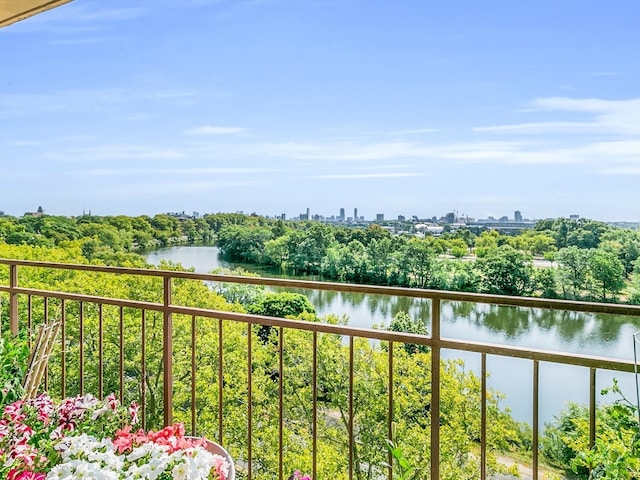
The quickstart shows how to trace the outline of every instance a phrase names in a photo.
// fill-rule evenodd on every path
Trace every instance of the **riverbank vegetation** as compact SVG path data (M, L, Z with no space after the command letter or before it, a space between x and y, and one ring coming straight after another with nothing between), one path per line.
M160 214L153 217L99 216L60 217L44 215L40 217L0 217L0 240L12 245L53 246L79 246L87 261L114 264L138 261L128 253L180 243L192 244L214 241L229 259L261 265L268 265L298 274L320 275L329 280L459 291L600 301L640 303L640 231L622 228L591 220L559 218L539 221L534 228L516 235L503 235L494 230L473 232L467 228L445 231L444 235L418 237L409 233L395 234L375 223L358 227L310 222L283 221L239 214L207 214L202 217L181 219L173 215Z

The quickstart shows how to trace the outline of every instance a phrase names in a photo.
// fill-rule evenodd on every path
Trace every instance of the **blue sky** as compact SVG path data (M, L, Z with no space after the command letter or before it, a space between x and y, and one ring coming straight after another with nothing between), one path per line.
M576 215L606 221L640 221L640 0L308 0L218 1L196 0L76 0L64 6L0 30L0 210L15 216L42 206L49 214L147 215L171 211L236 212L294 216L310 208L312 214L337 215L341 207L370 219L377 214L428 217L454 211L476 218L512 216L515 209L530 219Z

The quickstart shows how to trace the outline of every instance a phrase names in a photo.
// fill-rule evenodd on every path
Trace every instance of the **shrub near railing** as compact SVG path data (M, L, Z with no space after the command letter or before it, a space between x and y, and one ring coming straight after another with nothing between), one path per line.
M5 331L0 338L0 410L10 403L23 397L24 390L22 386L22 382L26 373L27 363L29 356L29 349L27 337L24 331L20 336L15 336L9 331Z

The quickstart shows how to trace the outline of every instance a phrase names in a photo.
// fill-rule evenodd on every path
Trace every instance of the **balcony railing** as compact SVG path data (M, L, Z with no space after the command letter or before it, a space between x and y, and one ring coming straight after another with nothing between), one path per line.
M61 396L91 391L101 398L105 393L105 369L115 373L115 387L122 401L135 395L142 406L142 422L153 422L151 410L162 413L157 422L171 424L176 414L186 419L192 434L199 433L199 417L217 413L216 440L223 444L228 434L223 417L225 398L225 324L245 325L246 395L242 400L246 412L246 450L242 452L229 448L238 461L244 478L253 479L253 438L260 427L254 419L254 335L259 326L271 326L278 334L273 348L277 353L276 383L279 410L278 427L277 478L285 479L283 429L288 419L284 418L285 331L310 331L311 397L311 428L312 476L318 480L318 421L320 413L318 383L318 355L321 335L338 335L346 353L347 396L345 417L347 425L349 465L348 479L354 477L354 453L358 426L354 424L354 356L356 340L361 339L388 344L386 403L386 438L393 437L395 404L394 349L406 343L429 346L430 352L430 410L423 415L429 417L431 463L427 470L431 479L440 479L441 424L430 420L441 416L441 353L443 349L478 353L481 359L481 380L479 450L479 477L487 479L487 355L529 360L532 366L532 445L539 445L540 362L586 367L589 371L589 419L590 445L594 444L596 436L596 371L603 370L634 373L633 361L469 341L442 337L440 306L443 301L452 301L633 316L640 316L639 306L527 298L390 287L195 273L191 272L125 268L0 259L0 277L1 328L9 327L13 333L26 329L30 332L41 322L62 321L57 363L45 377L44 389L53 389ZM177 304L173 294L176 282L211 282L399 296L427 299L431 302L430 334L426 336L333 324L270 317ZM123 298L99 289L101 277L123 277L132 282L139 278L148 278L157 285L157 299ZM45 271L60 277L81 272L96 280L90 290L100 293L87 293L87 283L73 291L57 291L24 281L21 272ZM211 351L216 372L214 383L204 385L198 377L199 356L204 351ZM180 392L181 405L175 404L176 376L174 362L178 355L187 358L180 385L189 380L190 393ZM150 335L160 332L156 340L160 346L159 364L151 366ZM208 387L217 391L217 405L199 405L198 400ZM139 317L139 328L132 339L124 318ZM198 333L202 321L215 328L215 336L202 338ZM188 351L177 351L174 342L178 335L187 336ZM533 479L539 476L538 448L532 448ZM191 325L187 332L175 332L174 318L191 319L179 325ZM105 337L114 339L110 352L105 352ZM151 398L154 382L163 396ZM89 334L86 329L91 317L96 329ZM131 350L137 358L135 367L130 365ZM389 467L386 478L394 478ZM150 371L158 376L150 379Z

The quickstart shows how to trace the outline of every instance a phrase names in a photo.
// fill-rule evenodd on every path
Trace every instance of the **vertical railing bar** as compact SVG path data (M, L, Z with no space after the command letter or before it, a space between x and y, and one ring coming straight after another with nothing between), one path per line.
M533 419L532 426L533 430L532 447L532 453L533 457L532 459L533 479L538 480L538 472L539 430L539 361L534 359L533 364Z
M220 444L223 444L223 387L224 383L223 378L223 323L222 319L218 319L218 391L218 437Z
M595 446L596 434L596 368L591 367L590 370L590 383L589 406L589 448L591 449Z
M99 344L98 348L99 352L99 381L98 396L101 401L104 396L104 344L103 331L104 325L103 308L103 304L99 304L99 324L98 328Z
M252 439L253 435L252 408L252 387L253 383L252 366L253 362L252 357L253 353L252 342L252 324L247 322L247 376L248 380L247 391L247 420L248 426L247 431L248 435L247 442L247 459L248 479L252 480Z
M163 392L164 414L164 425L168 426L172 424L173 420L173 361L172 334L173 336L172 321L172 314L170 310L170 306L172 301L172 286L171 277L167 275L163 277L163 370Z
M29 349L31 352L32 342L32 295L29 294L27 300L27 311L28 309L27 322L28 344Z
M191 435L196 436L196 319L195 315L192 315L191 324Z
M146 310L142 309L141 312L141 410L142 428L146 430L146 383L147 379L146 364Z
M80 395L84 395L84 304L81 300L79 303L79 377Z
M440 298L433 298L431 308L431 316L433 347L432 346L431 369L431 415L431 478L433 480L439 480L440 476L439 470L440 456L440 357L441 349L440 344L441 340L440 331Z
M66 397L66 306L65 299L62 299L61 302L61 397L64 398Z
M278 438L279 449L278 460L279 464L278 468L279 472L279 480L283 480L284 475L283 472L283 461L284 439L283 427L284 421L284 416L283 412L284 404L284 384L283 380L284 374L284 363L283 359L284 353L284 332L283 327L279 327L279 389L278 387L279 395L279 417Z
M124 401L124 308L120 305L119 314L119 386L120 384L119 393L119 398L121 405Z
M481 356L481 430L480 434L481 438L481 454L480 458L481 466L481 480L486 480L487 460L486 452L487 434L487 384L486 353L482 353Z
M313 394L312 403L312 478L317 478L317 392L317 340L317 331L313 331L312 361L312 396Z
M353 403L354 393L353 389L354 365L354 338L352 334L349 338L349 398L348 402L349 420L348 432L349 434L349 480L353 480L354 460L354 438Z
M18 294L12 290L18 287L18 266L15 264L9 264L9 285L10 289L9 298L9 324L12 335L17 335L19 327L18 324Z
M393 426L394 400L393 396L394 390L393 363L393 352L394 342L390 341L388 348L388 368L389 372L388 377L388 392L389 390L388 399L388 439L395 442L393 431ZM393 457L391 451L389 451L387 462L389 466L388 469L388 479L393 480L393 466L392 468Z
M48 297L44 296L43 311L43 319L45 326L48 322ZM48 362L47 364L44 371L44 390L47 391L49 390L49 367Z

